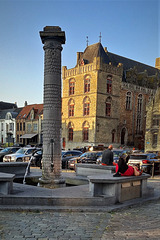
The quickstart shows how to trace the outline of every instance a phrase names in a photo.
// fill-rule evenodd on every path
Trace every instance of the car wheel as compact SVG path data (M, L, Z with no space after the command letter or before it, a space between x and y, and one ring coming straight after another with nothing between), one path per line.
M15 161L18 162L22 162L22 158L19 158Z

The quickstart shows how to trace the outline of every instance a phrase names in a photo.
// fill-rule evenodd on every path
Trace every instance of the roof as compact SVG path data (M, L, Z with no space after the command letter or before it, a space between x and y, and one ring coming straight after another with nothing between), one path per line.
M144 72L146 69L149 76L155 75L156 73L160 73L160 72L157 68L147 65L143 63L138 62L134 60L123 57L107 51L105 51L101 43L98 43L88 46L87 47L83 53L82 52L81 58L78 63L78 65L81 61L83 59L85 63L92 63L94 59L94 57L101 57L103 62L104 63L109 64L110 62L113 66L117 66L120 62L121 64L122 62L124 71L128 70L131 68L137 67L136 68L138 73L143 72Z
M19 108L13 109L14 108L10 109L0 110L0 119L5 119L6 115L9 111L10 114L11 112L12 118L16 118L18 114L22 109L23 108Z
M43 104L35 104L31 105L28 105L22 108L22 109L18 115L16 119L26 119L30 120L31 118L30 113L33 108L34 112L34 119L38 119L40 114L44 113L43 112Z
M17 108L17 105L15 103L11 103L0 101L0 110L9 109L13 108L11 109L16 108Z

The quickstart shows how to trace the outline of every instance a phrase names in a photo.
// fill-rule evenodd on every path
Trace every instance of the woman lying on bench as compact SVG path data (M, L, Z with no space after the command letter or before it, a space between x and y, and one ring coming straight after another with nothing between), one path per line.
M142 174L142 172L141 172L136 168L138 167L133 167L129 165L127 165L129 158L129 156L125 157L127 158L125 159L121 156L119 159L118 164L116 164L116 172L113 176L113 177L128 176L138 176Z

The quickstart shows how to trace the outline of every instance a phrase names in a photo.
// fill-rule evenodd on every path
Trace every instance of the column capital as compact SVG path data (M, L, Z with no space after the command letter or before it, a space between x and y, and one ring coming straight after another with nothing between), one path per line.
M61 44L65 44L65 32L60 30L62 29L61 28L57 26L47 26L42 29L44 30L39 32L40 34L41 39L43 44L44 44L46 40L52 40L60 42Z

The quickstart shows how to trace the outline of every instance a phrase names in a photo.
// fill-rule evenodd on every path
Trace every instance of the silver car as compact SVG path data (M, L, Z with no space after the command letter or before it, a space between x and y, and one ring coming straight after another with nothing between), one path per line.
M27 157L28 162L32 154L36 149L37 148L27 148L23 147L25 148L20 148L16 153L12 154L5 155L3 158L3 162L23 162L23 158Z
M152 166L155 159L156 161L155 157L158 155L154 153L133 153L135 154L131 154L128 162L128 165L135 166L137 166L139 170L143 170L141 171L151 174L152 172Z

